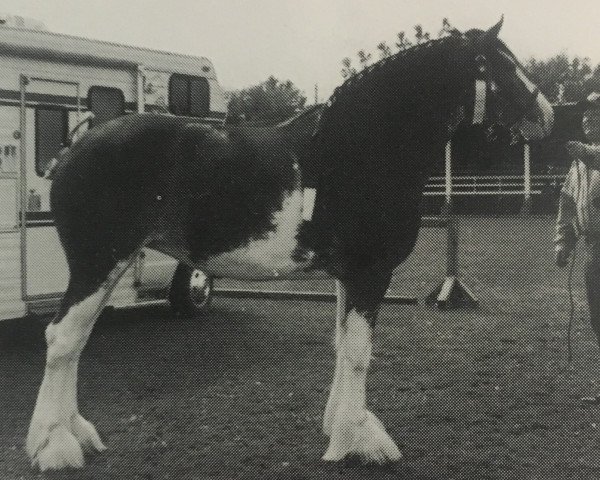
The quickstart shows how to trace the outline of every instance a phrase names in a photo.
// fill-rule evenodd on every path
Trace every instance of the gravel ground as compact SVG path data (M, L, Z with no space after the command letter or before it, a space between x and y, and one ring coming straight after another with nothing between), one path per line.
M599 350L588 326L578 264L573 288L577 304L573 334L574 362L566 362L566 325L569 309L565 274L552 267L551 244L552 219L546 218L461 219L461 267L465 279L482 300L479 310L442 312L423 306L384 306L379 318L367 400L404 452L403 462L388 468L364 467L349 463L325 464L319 460L328 442L319 429L335 361L331 344L334 306L327 303L217 298L206 317L191 322L173 318L166 308L138 309L103 315L96 327L80 363L80 405L82 413L95 424L109 449L101 455L89 456L85 470L39 474L31 469L23 451L23 443L44 364L43 322L37 318L0 322L0 480L17 479L325 479L592 479L600 477L600 406L582 402L580 397L600 393ZM398 271L391 292L423 298L440 281L444 272L442 231L424 229L413 256ZM331 281L266 284L266 288L331 289Z

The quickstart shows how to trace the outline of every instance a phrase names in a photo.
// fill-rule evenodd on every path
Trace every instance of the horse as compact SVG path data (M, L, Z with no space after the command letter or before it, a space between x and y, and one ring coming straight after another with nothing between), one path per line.
M401 453L379 419L367 409L366 384L377 313L395 267L407 258L416 242L420 224L419 204L423 187L439 160L444 146L461 122L470 122L489 130L498 125L550 133L553 119L551 106L525 73L510 49L498 38L502 20L490 29L460 32L415 46L371 65L339 86L326 104L278 125L260 128L243 125L212 127L180 117L151 114L130 114L92 128L66 151L55 168L50 203L70 271L69 283L57 313L45 331L47 346L45 370L25 445L33 465L42 470L84 466L84 451L101 451L106 448L93 425L79 413L77 401L78 360L92 330L116 283L143 247L153 248L212 275L255 280L307 277L323 271L337 280L338 290L335 335L336 366L322 428L330 442L322 459L335 462L354 455L366 463L387 463L401 459Z

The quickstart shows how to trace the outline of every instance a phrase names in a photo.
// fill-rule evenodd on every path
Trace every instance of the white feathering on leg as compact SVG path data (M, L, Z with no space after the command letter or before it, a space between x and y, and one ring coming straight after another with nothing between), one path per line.
M341 346L342 332L342 328L347 312L347 294L346 289L342 282L336 281L337 298L336 313L336 328L334 340L334 347L336 351L336 363L334 377L324 415L323 422L323 431L325 435L330 436L333 419L339 403L340 387L344 362L343 361L343 354Z
M107 449L101 440L94 426L79 414L78 414L73 418L72 429L73 433L84 451L96 451L101 452Z
M83 449L101 451L106 448L102 442L94 426L79 414L77 404L77 372L79 358L97 318L109 297L111 291L134 257L133 255L128 262L122 262L113 270L104 283L96 292L69 308L65 316L56 324L52 323L46 328L47 353L45 374L40 389L29 429L26 445L27 452L34 466L38 466L42 471L54 469L77 468L84 466Z
M396 461L401 458L401 454L396 445L386 432L381 422L370 412L366 408L366 375L369 365L372 348L371 342L372 332L367 320L353 310L348 316L347 321L340 344L343 352L343 372L341 376L341 385L340 400L334 415L329 446L322 459L329 461L338 461L349 455L356 455L365 463L376 463L381 464L392 461Z

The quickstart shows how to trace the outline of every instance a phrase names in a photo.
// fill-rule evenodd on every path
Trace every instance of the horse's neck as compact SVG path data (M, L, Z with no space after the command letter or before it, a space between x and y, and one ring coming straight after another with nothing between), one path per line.
M346 146L348 151L356 154L361 150L373 156L378 152L400 154L406 149L413 150L435 143L444 144L451 135L457 113L463 102L466 86L455 80L460 77L460 72L444 71L444 80L439 80L434 70L426 74L422 71L402 72L405 77L396 82L365 82L343 92L323 114L319 132L325 141L331 140L337 147Z
M355 121L350 124L346 135L365 140L368 144L371 138L371 145L364 145L375 152L378 147L395 150L399 153L407 148L411 150L436 143L445 143L451 134L451 126L453 118L460 105L457 94L450 98L425 90L415 92L399 93L397 98L381 99L379 103L380 109L371 111L363 121Z

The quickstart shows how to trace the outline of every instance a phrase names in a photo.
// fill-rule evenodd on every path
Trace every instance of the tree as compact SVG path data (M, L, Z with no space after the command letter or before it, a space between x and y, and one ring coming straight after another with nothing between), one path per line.
M571 58L564 52L544 60L538 60L530 57L525 66L531 79L551 102L559 103L580 101L594 91L600 91L600 64L592 69L589 59L576 56Z
M306 102L306 96L289 80L281 81L271 75L267 80L257 85L231 92L229 105L228 122L235 123L241 121L248 121L263 124L273 124L287 119L302 109Z

